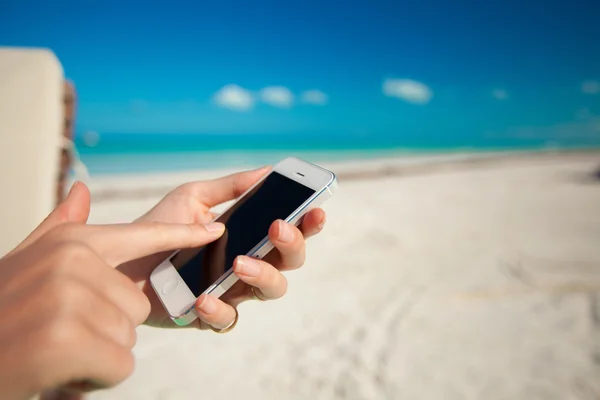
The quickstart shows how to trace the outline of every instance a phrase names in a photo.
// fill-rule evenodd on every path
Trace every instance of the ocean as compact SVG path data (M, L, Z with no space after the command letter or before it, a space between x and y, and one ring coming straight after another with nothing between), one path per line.
M315 163L347 160L462 152L474 152L528 150L544 149L558 144L538 139L520 140L501 138L476 140L448 135L435 138L409 138L397 136L388 136L373 138L366 135L322 135L224 134L104 134L88 133L76 135L75 142L80 157L91 175L103 175L112 174L233 168L271 164L289 156L296 156Z

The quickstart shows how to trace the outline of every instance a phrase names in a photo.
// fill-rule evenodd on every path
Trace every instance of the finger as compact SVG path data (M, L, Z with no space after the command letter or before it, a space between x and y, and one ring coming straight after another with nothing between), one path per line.
M90 192L86 185L80 182L75 182L65 200L59 205L41 222L39 226L24 239L10 254L16 252L25 248L55 227L68 222L85 223L89 215L90 209Z
M305 241L303 236L298 228L281 220L277 220L271 226L269 230L269 239L274 246L276 251L272 251L263 259L267 262L274 266L281 271L297 269L303 265L305 258Z
M37 333L47 340L51 345L46 347L36 358L39 368L48 371L47 382L60 382L66 384L73 382L87 382L87 389L108 387L116 385L125 379L133 372L134 360L131 350L103 337L86 325L76 320L66 323L49 325L48 330L41 330ZM60 368L57 368L56 360L62 360ZM78 389L82 388L78 385Z
M195 305L195 309L200 319L211 326L216 329L224 329L230 326L234 321L236 317L236 312L233 307L216 298L206 294L202 294L197 300Z
M241 256L234 261L234 272L241 280L259 291L258 296L263 300L277 299L283 296L287 290L287 280L281 272L271 265L264 261L249 257Z
M206 225L192 224L172 224L148 222L138 222L131 224L101 225L92 226L88 225L83 230L76 226L63 234L61 238L82 241L92 248L106 263L114 267L131 260L141 258L156 253L186 248L191 248L203 246L219 238L224 233L225 227L220 223L211 223Z
M78 316L80 321L96 334L121 346L130 349L135 345L137 337L134 326L129 318L125 315L121 309L105 296L93 290L86 296L86 306Z
M86 390L112 387L123 381L132 374L134 367L134 358L131 350L95 334L91 330L88 335L80 340L76 345L72 345L67 354L64 354L59 358L67 361L70 371L70 375L75 383L68 386L78 389Z
M300 226L300 230L301 230L305 239L320 233L325 225L326 221L326 214L323 209L318 208L313 210L312 210L305 215L302 222Z
M43 292L37 292L46 300L38 306L40 315L59 315L63 321L71 321L70 329L75 325L83 325L89 330L123 347L131 348L135 343L136 337L134 327L128 317L114 303L98 292L85 281L74 275L67 273L63 273L59 281L48 276L42 277L45 282L53 281L42 288Z
M88 261L87 265L72 270L73 276L86 284L120 311L130 322L134 327L139 325L146 321L151 309L149 300L139 287L130 279L118 270L110 268L103 262L93 263Z
M184 190L188 191L192 196L201 199L208 207L212 207L230 200L236 199L239 197L269 172L271 167L264 167L259 169L234 174L208 181L194 182L184 185Z

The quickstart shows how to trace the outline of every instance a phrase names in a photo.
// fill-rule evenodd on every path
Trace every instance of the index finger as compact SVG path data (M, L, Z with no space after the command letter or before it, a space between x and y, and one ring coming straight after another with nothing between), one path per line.
M269 172L272 167L263 167L259 169L233 174L212 180L206 181L188 183L184 185L185 190L189 192L193 197L197 198L203 203L209 207L215 206L230 200L236 199L239 197Z
M196 224L174 224L151 222L135 222L137 223L111 225L81 226L73 231L73 239L83 242L90 247L108 264L114 267L126 262L161 252L203 246L217 239L223 235L225 228L223 224L215 222L206 225Z

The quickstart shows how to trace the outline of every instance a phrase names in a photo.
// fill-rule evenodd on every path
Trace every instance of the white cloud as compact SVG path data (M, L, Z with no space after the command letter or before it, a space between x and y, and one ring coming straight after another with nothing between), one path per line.
M309 90L302 93L301 98L304 103L316 105L324 105L328 103L328 95L323 92L319 90Z
M504 100L508 99L508 94L506 90L502 89L495 89L492 91L492 95L495 99L500 100Z
M273 106L283 108L287 108L291 107L294 101L294 96L292 92L287 88L282 86L270 86L262 89L259 94L262 101Z
M396 97L408 102L416 104L425 104L429 102L433 96L432 90L425 84L417 81L406 79L386 79L383 84L382 90L385 95L391 97Z
M245 111L251 109L254 105L255 101L251 92L235 84L229 84L220 89L214 96L213 99L218 106L239 111Z
M590 80L586 80L588 81L584 81L581 85L581 91L586 94L590 94L592 95L599 94L600 92L600 81Z

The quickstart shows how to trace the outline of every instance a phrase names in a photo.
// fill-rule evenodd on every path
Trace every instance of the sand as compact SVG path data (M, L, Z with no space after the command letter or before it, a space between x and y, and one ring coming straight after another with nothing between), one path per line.
M136 353L137 365L134 375L119 387L94 394L91 399L567 399L600 399L600 181L592 181L588 175L600 165L600 153L583 154L527 155L486 159L484 163L462 159L408 164L400 162L372 162L363 168L355 163L341 166L341 191L325 205L329 221L322 235L310 241L307 262L303 269L288 274L290 291L281 301L242 304L239 323L235 330L225 335L189 330L162 330L140 326ZM134 219L159 200L163 192L185 180L220 175L217 171L171 175L101 179L91 185L96 198L90 222L119 222ZM371 174L353 173L371 168Z

